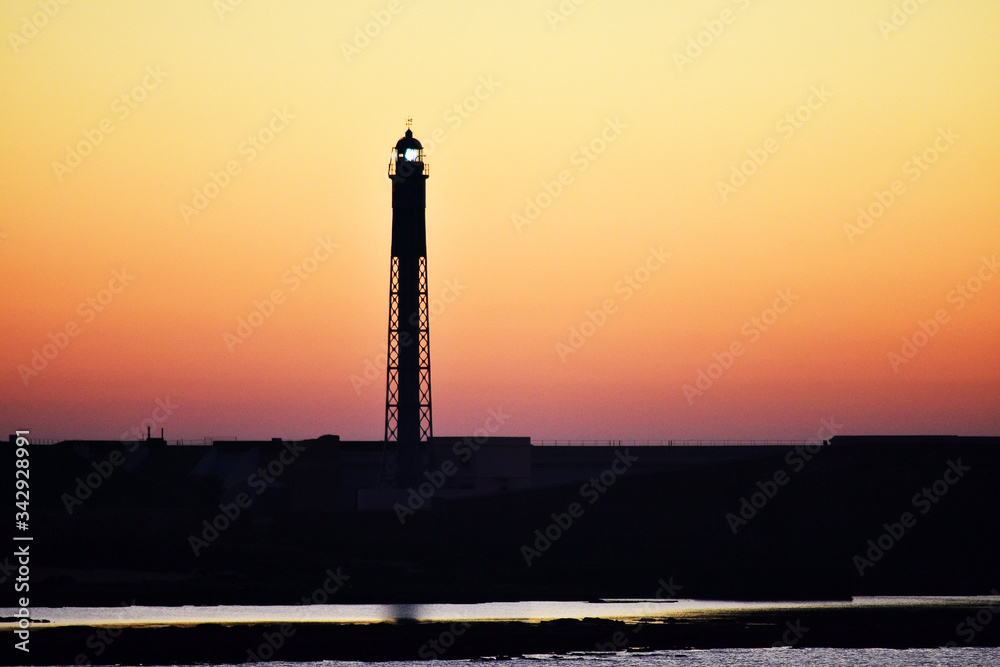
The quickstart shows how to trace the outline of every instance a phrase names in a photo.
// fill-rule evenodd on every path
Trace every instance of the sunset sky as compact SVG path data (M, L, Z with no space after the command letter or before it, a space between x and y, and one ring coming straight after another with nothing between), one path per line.
M198 2L6 0L0 9L0 283L0 426L45 438L118 438L153 416L169 439L211 436L379 439L383 428L391 208L387 159L409 116L428 156L427 219L435 435L467 434L484 425L492 408L508 415L497 435L543 438L811 438L832 417L845 433L1000 433L1000 3L857 0L813 4L794 0L485 2L208 0Z

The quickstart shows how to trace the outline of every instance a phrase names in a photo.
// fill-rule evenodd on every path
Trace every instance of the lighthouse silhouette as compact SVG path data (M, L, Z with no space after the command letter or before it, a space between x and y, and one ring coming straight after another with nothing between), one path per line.
M432 428L430 350L425 210L426 206L426 184L430 170L424 159L423 148L410 129L412 119L407 119L407 131L393 148L387 173L392 183L392 219L385 421L383 462L379 485L404 488L416 482L429 462Z

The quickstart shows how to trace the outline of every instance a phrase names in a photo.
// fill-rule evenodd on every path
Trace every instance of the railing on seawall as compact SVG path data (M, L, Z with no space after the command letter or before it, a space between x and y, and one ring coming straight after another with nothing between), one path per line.
M800 446L820 444L818 440L747 439L724 440L720 439L670 439L648 440L616 440L532 439L530 443L534 446L592 446L615 447L646 446Z
M168 444L175 445L210 445L217 442L238 442L237 436L206 436L200 439L178 439L168 441Z

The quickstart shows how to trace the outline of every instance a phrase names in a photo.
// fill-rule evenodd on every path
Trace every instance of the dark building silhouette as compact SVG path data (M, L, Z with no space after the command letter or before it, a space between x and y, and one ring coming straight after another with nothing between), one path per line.
M392 231L388 331L386 400L384 437L386 445L380 485L405 487L417 480L429 453L429 443L433 435L432 423L427 261L425 216L426 200L426 184L429 174L421 143L413 137L409 119L405 136L396 143L389 161L388 175L392 182Z

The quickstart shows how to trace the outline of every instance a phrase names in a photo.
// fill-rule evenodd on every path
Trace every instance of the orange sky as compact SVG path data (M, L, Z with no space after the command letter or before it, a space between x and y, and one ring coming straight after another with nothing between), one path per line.
M164 427L168 439L210 436L378 438L382 435L391 210L385 162L409 115L429 157L428 227L435 434L466 434L483 425L491 408L511 415L498 434L554 438L809 438L832 416L847 432L998 434L1000 416L1000 214L1000 6L990 0L938 3L855 0L820 5L789 0L703 2L276 2L10 2L0 12L0 142L0 279L5 288L0 326L0 427L46 437L116 438L149 419ZM238 338L241 317L260 325Z

